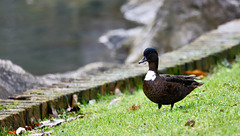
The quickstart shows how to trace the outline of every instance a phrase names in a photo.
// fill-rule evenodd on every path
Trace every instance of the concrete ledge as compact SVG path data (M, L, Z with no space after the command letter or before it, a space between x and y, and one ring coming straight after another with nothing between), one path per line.
M124 65L120 68L112 69L93 77L80 77L68 82L64 82L43 88L30 90L25 92L21 95L29 100L0 100L0 128L2 129L5 127L13 129L16 129L21 126L30 125L32 116L36 119L42 119L48 116L51 112L51 104L57 109L63 108L66 109L68 104L71 104L73 94L76 94L81 102L85 101L87 102L92 99L96 99L99 94L103 95L112 92L118 84L121 91L135 89L141 85L144 76L149 66L145 65L131 64L133 65ZM183 74L184 71L188 70L199 69L205 71L209 71L215 64L223 59L234 59L236 55L240 53L240 20L235 20L219 27L218 29L205 34L190 44L183 47L175 51L164 54L160 56L160 66L159 70L161 73L178 74Z

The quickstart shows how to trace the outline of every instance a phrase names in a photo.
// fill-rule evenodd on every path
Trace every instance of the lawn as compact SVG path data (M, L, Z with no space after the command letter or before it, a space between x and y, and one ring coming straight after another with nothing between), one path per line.
M60 125L53 128L44 128L49 130L54 128L54 133L51 135L240 135L240 98L239 100L240 92L240 64L238 59L232 67L220 66L220 65L216 67L212 74L202 80L205 84L195 90L183 100L175 104L172 112L170 109L170 105L164 105L159 111L156 105L146 98L142 90L135 90L134 94L124 94L120 96L105 96L101 98L93 105L86 105L81 107L81 112L85 113L85 117L69 122ZM109 104L112 100L117 98L121 99L116 103L110 106ZM194 127L184 125L191 120L196 123L192 126ZM141 106L133 110L130 108L133 104Z

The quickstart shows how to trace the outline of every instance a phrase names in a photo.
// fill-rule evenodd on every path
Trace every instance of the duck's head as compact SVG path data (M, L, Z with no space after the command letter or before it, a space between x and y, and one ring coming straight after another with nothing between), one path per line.
M143 53L143 58L139 61L139 65L141 63L147 62L146 61L150 63L153 62L154 63L158 63L158 55L157 51L153 48L146 48Z

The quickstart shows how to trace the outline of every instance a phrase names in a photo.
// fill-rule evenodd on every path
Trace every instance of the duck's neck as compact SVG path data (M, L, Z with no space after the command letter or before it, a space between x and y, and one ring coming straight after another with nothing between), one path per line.
M158 75L158 58L157 61L151 62L149 62L149 71L153 71L157 74L155 75Z

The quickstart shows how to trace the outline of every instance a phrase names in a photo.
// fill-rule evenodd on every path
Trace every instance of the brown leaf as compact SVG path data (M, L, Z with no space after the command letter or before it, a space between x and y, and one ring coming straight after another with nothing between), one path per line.
M188 122L184 125L187 126L193 127L195 125L195 121L193 120L188 120Z
M15 129L14 131L8 131L8 134L16 134L16 133Z
M140 108L140 103L138 106L134 104L128 108L130 109L128 110L133 110L134 111Z
M28 125L30 126L25 126L25 129L28 130L34 129L34 126L32 125Z
M233 104L235 105L231 105L233 106L237 106L237 104Z
M184 74L193 75L200 76L201 75L206 76L208 75L204 72L200 70L196 70L198 69L190 71L185 71Z
M40 124L38 121L35 125L38 127Z
M78 96L75 94L73 94L72 101L72 105L73 109L74 107L78 107Z

